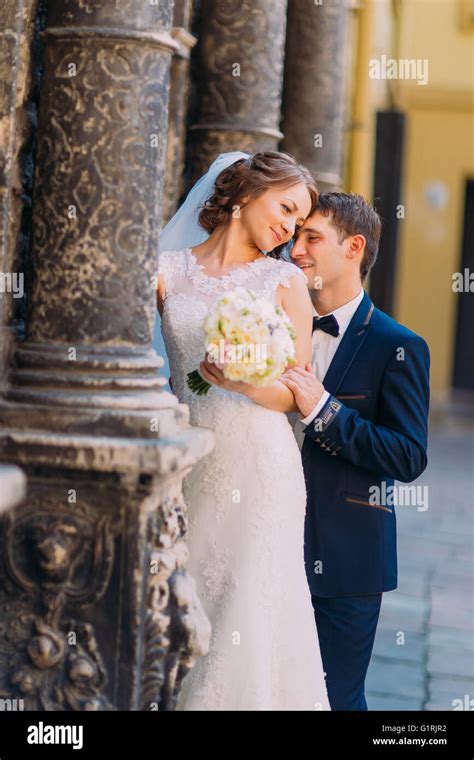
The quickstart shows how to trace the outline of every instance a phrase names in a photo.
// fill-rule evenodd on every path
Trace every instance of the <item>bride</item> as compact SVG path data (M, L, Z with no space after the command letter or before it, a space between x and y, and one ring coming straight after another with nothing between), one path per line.
M162 318L161 327L170 364L173 393L189 407L191 424L214 430L216 448L197 463L182 484L188 511L188 569L196 581L199 596L213 629L209 651L184 679L177 710L330 710L313 611L304 568L303 546L306 493L300 453L285 412L296 411L292 392L279 381L266 388L255 388L242 382L230 381L205 358L203 322L212 303L225 291L241 285L283 306L296 330L296 358L301 367L311 360L312 307L304 274L293 264L278 257L314 207L319 193L309 172L286 153L262 152L251 156L239 152L220 155L194 187L181 208L162 232L158 261L157 306ZM195 395L186 384L187 373L199 367L201 375L212 384L206 396Z

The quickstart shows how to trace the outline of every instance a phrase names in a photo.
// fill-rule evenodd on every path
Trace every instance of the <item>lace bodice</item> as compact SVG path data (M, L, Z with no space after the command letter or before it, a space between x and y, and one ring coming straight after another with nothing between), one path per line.
M276 303L277 290L280 285L290 287L290 278L297 276L305 278L301 270L290 262L274 259L270 257L259 258L249 263L235 266L223 276L213 277L205 274L203 265L199 264L191 249L187 248L180 251L164 251L159 254L158 263L158 273L163 276L165 291L162 320L162 331L169 359L174 393L185 403L191 403L193 396L185 384L187 373L198 368L204 357L205 337L203 329L203 323L212 303L227 290L240 286L246 287ZM229 393L213 387L209 393Z

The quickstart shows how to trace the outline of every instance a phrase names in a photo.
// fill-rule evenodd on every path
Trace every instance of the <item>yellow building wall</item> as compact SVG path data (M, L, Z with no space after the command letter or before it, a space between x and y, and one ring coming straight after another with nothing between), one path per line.
M357 5L355 12L355 22L353 26L354 42L354 53L350 63L353 69L348 96L348 129L345 174L345 191L359 193L370 199L373 191L373 179L375 156L376 110L388 108L390 100L390 86L386 80L369 79L369 63L371 59L379 59L382 54L391 54L395 23L392 0L362 0Z
M457 305L456 296L452 289L452 274L460 269L464 208L465 179L469 176L474 177L474 156L472 148L472 136L474 132L474 118L462 112L431 110L410 110L406 140L404 190L405 219L401 222L401 231L396 290L396 318L423 336L430 346L432 363L431 381L434 398L442 399L451 385ZM427 197L427 191L431 183L442 183L447 192L445 204L439 208L433 208Z
M459 0L404 0L400 4L399 31L396 58L428 59L429 82L424 86L412 81L397 80L395 84L396 103L407 113L407 124L403 194L405 218L402 222L396 288L396 318L424 336L430 346L432 361L431 375L433 398L443 400L451 388L457 309L456 295L452 289L452 274L460 270L464 209L465 179L474 177L474 120L473 97L474 64L473 33L461 25L463 3ZM430 188L434 189L440 205L429 201Z
M435 402L445 400L451 388L457 320L457 298L452 289L452 274L461 270L461 251L464 217L465 180L474 177L474 0L361 0L357 5L357 44L353 58L354 75L349 100L349 126L345 188L372 198L376 116L377 110L398 109L406 114L406 125L402 198L406 217L401 221L395 290L395 318L425 337L430 347L432 397ZM369 78L369 60L382 58L428 60L428 84L422 85L412 80L373 80ZM463 23L470 15L471 23Z
M429 87L472 91L473 83L473 31L462 24L463 8L470 8L474 20L474 6L472 0L400 0L396 0L395 6L399 8L400 22L396 57L405 58L429 58L429 83L428 87L418 86L421 91Z

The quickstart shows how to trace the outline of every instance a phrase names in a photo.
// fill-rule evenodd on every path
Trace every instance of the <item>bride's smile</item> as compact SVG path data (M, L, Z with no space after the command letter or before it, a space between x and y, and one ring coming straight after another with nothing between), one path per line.
M219 276L229 271L232 266L252 261L263 255L261 251L271 252L280 246L288 243L293 237L298 227L302 225L311 208L311 199L305 184L300 183L284 188L269 188L256 197L245 196L234 207L234 211L227 223L214 229L208 240L192 248L198 262L210 276Z

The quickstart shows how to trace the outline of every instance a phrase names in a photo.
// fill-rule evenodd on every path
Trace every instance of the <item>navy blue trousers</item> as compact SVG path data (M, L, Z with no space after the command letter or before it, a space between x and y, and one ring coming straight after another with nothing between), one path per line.
M326 676L326 683L331 710L349 711L368 710L365 695L365 679L372 652L382 599L382 593L358 596L336 597L329 598L312 595L312 599L323 665Z

